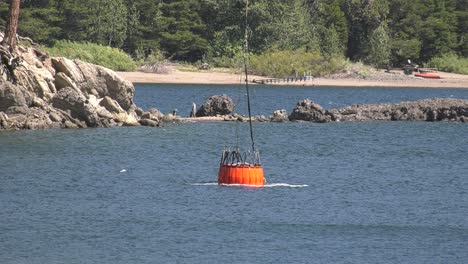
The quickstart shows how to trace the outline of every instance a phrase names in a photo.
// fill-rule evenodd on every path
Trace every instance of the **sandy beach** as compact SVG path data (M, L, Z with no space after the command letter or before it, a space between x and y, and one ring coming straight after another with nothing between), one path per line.
M426 79L404 75L402 71L394 70L389 73L380 71L366 78L350 76L346 76L346 74L341 74L336 76L324 78L313 78L313 80L293 82L282 82L274 85L290 85L313 86L338 86L361 87L400 87L455 88L463 88L468 89L468 75L464 75L441 72L437 73L441 76L441 79ZM216 69L207 71L203 71L171 66L168 74L161 74L138 72L117 72L120 76L134 83L150 83L173 84L240 84L244 78L242 75ZM248 75L250 81L256 80L257 81L269 79L261 76Z

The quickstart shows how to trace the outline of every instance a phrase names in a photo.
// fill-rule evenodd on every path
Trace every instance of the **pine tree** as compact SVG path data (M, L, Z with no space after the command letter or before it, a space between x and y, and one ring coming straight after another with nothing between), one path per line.
M7 20L4 36L4 38L1 43L3 47L8 48L12 51L16 51L17 40L17 36L18 24L20 9L20 0L11 0L10 2L8 19Z
M206 27L199 15L200 8L201 8L199 1L193 0L175 0L168 3L162 3L161 9L162 13L161 17L158 21L161 39L160 45L174 60L195 61L200 60L206 53L208 49L208 42L205 36Z

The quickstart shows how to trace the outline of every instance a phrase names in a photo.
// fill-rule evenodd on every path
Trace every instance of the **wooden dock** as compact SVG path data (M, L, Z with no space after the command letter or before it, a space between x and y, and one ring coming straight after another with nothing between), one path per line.
M315 77L311 76L301 76L299 77L293 77L279 78L275 78L256 80L254 79L250 82L254 83L259 84L282 84L289 83L300 82L313 81Z

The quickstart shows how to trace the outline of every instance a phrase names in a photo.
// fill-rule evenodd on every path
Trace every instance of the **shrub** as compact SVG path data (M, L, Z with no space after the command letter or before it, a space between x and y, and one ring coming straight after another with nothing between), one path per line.
M127 54L119 49L100 45L88 42L82 43L67 41L57 41L53 47L44 49L52 56L66 57L70 59L77 59L108 68L117 71L132 71L136 70L137 66L134 60Z
M166 74L169 73L169 69L167 66L168 61L165 57L164 53L163 52L159 50L155 50L149 55L139 67L139 71L150 73Z
M259 55L252 56L250 62L250 68L252 73L267 76L281 78L293 75L297 75L301 76L305 74L307 75L320 76L326 75L342 71L345 66L344 58L338 57L325 58L320 53L314 52L310 52L303 50L284 50L282 51L268 51Z
M443 71L456 73L463 74L468 74L468 58L456 56L458 55L451 53L449 54L445 54L438 57L436 57L429 61L426 66L428 67L437 68Z

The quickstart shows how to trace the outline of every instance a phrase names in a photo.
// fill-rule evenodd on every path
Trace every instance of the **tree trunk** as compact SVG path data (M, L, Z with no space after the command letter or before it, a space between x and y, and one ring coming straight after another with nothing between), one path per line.
M20 8L20 0L10 0L9 13L5 31L5 35L1 45L5 47L5 48L9 48L12 52L16 50L17 39L16 34L17 36L18 23Z

